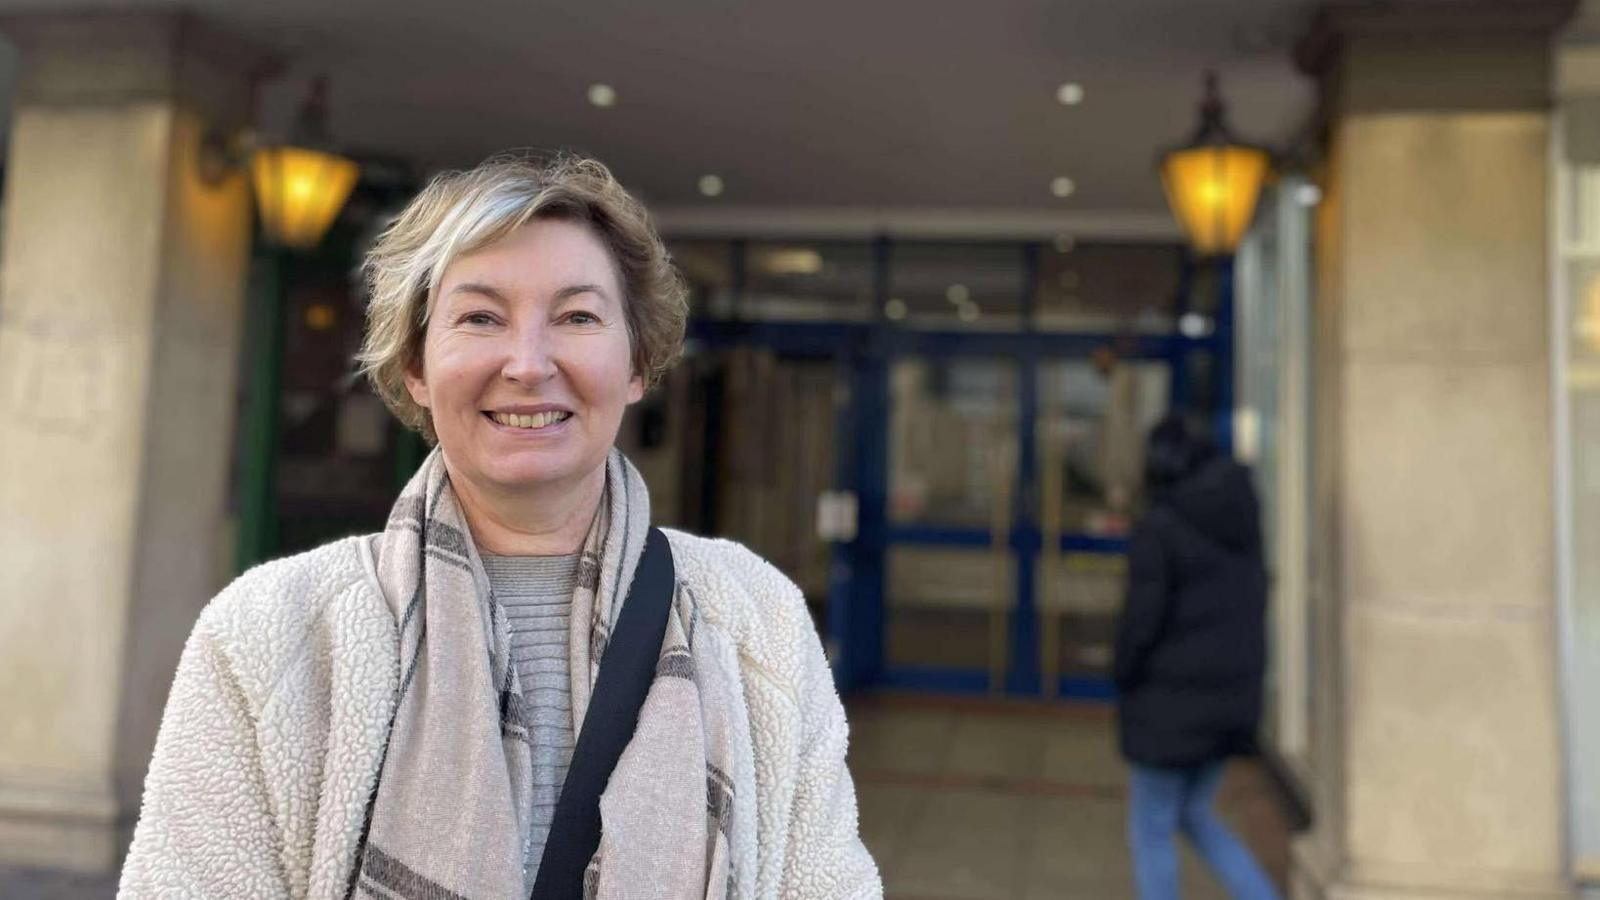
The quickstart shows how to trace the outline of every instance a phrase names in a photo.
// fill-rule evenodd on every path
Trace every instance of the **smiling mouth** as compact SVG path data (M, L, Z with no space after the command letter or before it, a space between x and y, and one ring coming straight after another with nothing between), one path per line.
M496 423L508 427L530 430L535 430L552 426L570 419L573 414L567 411L547 411L528 415L508 414L485 412L484 415Z

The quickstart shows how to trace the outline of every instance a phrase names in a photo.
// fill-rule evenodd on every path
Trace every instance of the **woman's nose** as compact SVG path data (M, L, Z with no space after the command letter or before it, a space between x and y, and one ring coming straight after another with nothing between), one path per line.
M512 344L508 351L502 373L507 379L526 385L540 384L552 377L556 371L551 343L551 336L541 324L516 330L511 336Z

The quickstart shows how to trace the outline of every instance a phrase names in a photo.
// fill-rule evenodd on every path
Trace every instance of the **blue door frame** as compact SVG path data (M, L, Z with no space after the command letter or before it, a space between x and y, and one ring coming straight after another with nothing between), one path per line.
M885 665L886 556L895 545L988 547L991 540L988 529L926 525L896 525L887 520L888 474L889 368L896 358L1004 357L1018 361L1018 467L1011 489L1014 493L1010 548L1015 555L1017 597L1008 637L1010 666L1003 687L1008 694L1035 696L1041 694L1034 575L1043 540L1034 502L1036 474L1037 373L1042 362L1084 358L1107 346L1116 346L1119 358L1168 363L1172 368L1172 402L1176 408L1188 404L1187 361L1198 350L1214 359L1216 432L1222 446L1231 447L1232 340L1231 265L1220 266L1214 327L1204 336L1087 333L1041 333L1030 329L1009 333L906 329L883 320L881 312L888 297L889 242L878 241L876 318L871 322L843 323L695 320L689 335L705 346L760 346L787 357L834 360L850 391L836 418L836 488L854 491L859 501L856 539L833 544L827 628L835 677L841 690L883 686L942 692L988 692L988 672L982 669L903 667ZM1108 679L1063 675L1057 687L1061 698L1109 700L1113 693ZM1063 552L1127 553L1126 539L1067 533L1060 538ZM1029 245L1025 299L1034 296L1036 245ZM1179 313L1187 312L1191 271L1185 269ZM1024 322L1032 323L1031 310L1024 309Z

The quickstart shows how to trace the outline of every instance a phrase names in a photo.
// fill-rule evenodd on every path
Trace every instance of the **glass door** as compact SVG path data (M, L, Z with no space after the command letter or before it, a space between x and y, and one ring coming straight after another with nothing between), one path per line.
M1050 360L1038 365L1037 420L1038 497L1040 549L1036 564L1039 673L1043 695L1104 695L1111 665L1116 620L1121 611L1126 571L1126 539L1142 502L1144 436L1168 406L1170 367L1162 362L1101 358Z
M1010 665L1008 631L1016 604L1015 563L1012 541L1014 485L1017 473L1016 400L1019 377L1017 362L1000 358L910 356L893 359L889 367L887 544L885 564L886 660L889 669L933 685L952 677L952 671L981 672L990 690L1001 690Z

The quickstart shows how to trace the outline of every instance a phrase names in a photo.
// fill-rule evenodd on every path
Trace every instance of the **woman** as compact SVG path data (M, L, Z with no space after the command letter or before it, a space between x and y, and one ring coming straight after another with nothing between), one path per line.
M1213 805L1228 756L1253 752L1261 712L1264 659L1265 584L1258 507L1248 470L1222 454L1180 417L1169 416L1152 429L1146 459L1150 508L1133 533L1125 611L1119 624L1114 668L1122 752L1131 764L1129 838L1141 900L1175 900L1179 895L1179 865L1173 837L1179 829L1236 899L1275 900L1278 894L1253 857L1216 816Z
M399 497L383 533L344 540L246 572L206 608L187 644L168 703L121 889L122 897L331 898L517 898L539 886L546 844L572 844L558 820L565 778L587 762L575 755L609 643L644 586L634 580L650 539L648 497L638 473L613 445L623 415L679 354L686 310L683 288L645 211L596 161L564 159L545 164L507 159L434 179L381 237L365 261L372 294L362 367L398 419L438 445ZM796 586L736 543L668 533L672 569L660 587L663 637L641 661L649 692L600 798L598 847L581 872L585 897L880 897L878 872L857 834L855 794L844 762L846 722L819 644Z

